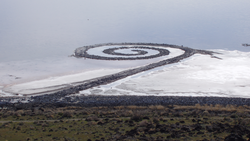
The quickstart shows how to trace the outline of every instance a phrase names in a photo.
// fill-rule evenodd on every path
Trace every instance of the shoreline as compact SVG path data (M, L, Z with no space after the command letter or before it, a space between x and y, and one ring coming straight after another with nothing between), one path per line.
M101 96L95 95L97 96L86 96L68 97L64 97L60 100L56 99L45 99L47 98L42 96L38 97L30 97L27 103L22 103L22 100L28 100L24 98L11 97L7 98L1 98L0 105L1 108L10 108L27 109L31 109L35 107L65 107L69 106L84 107L98 107L105 106L109 107L120 106L127 106L132 105L141 106L158 105L162 105L164 106L171 105L192 106L196 104L205 105L205 104L212 105L218 104L226 106L227 105L232 105L241 106L246 105L250 106L250 98L240 98L218 97L194 97L172 96ZM18 101L14 103L10 102L14 100Z

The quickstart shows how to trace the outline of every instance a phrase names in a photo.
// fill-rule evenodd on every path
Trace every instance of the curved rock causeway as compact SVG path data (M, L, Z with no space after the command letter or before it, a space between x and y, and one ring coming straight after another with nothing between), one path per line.
M184 53L178 56L161 60L160 61L143 66L122 71L114 74L96 78L82 82L81 83L77 82L72 86L60 89L55 92L41 95L37 96L25 97L16 97L0 98L0 106L7 105L11 106L15 105L21 105L27 108L29 106L49 104L60 106L61 105L97 106L102 106L131 105L153 105L158 104L165 105L169 104L192 105L197 103L204 104L212 104L216 103L225 105L226 104L246 105L250 105L249 99L244 98L234 98L232 101L232 98L204 97L197 97L159 96L70 96L68 95L79 93L79 91L85 90L94 87L110 83L124 78L129 76L161 66L176 63L195 54L199 54L210 55L212 58L215 52L210 51L193 49L186 47L174 45L165 44L147 43L108 43L104 44L99 44L90 46L86 46L76 49L74 56L78 58L86 58L102 60L132 60L149 59L169 55L170 53L167 48L173 48L178 49L184 51ZM109 48L103 50L103 54L106 54L110 56L96 54L92 54L88 52L92 49L100 49L104 46L108 46ZM151 50L158 53L150 54ZM27 103L22 103L25 101Z

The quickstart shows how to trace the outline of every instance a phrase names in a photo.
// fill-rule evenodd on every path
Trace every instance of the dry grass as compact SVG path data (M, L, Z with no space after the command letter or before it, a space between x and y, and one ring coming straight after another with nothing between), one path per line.
M145 106L141 106L131 105L129 106L123 107L131 110L138 110L141 109L139 110L146 109L148 108Z
M120 116L125 117L129 117L133 115L134 114L132 110L124 110L126 111L122 111L120 114Z
M216 111L221 112L219 111L234 112L250 112L250 110L249 106L246 105L242 106L238 106L238 107L235 105L228 105L224 106L219 104L217 104L213 106L214 105L209 105L205 104L205 105L196 104L193 106L184 106L174 105L174 109L178 110L191 109L201 110L210 111Z
M148 109L155 110L165 110L169 109L161 105L152 105L148 107L150 108Z
M114 109L121 110L125 108L125 106L118 106L114 107Z

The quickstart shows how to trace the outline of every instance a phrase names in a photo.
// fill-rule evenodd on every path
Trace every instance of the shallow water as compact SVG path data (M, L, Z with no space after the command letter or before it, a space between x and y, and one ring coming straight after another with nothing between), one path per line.
M14 0L10 1L0 1L0 62L35 59L47 57L64 57L72 54L75 48L88 45L111 42L143 42L164 43L188 46L192 48L207 49L226 49L233 50L250 51L250 49L241 45L243 43L250 43L250 18L249 0L242 0L238 1L232 0L223 0L219 1L213 0L205 0L201 1L193 0L181 0L177 1L163 0L152 1L148 0L139 0L135 1L131 0L123 1L108 0L102 1L85 1L77 0L73 1L61 0L56 0L52 1L48 0L39 1L25 0Z

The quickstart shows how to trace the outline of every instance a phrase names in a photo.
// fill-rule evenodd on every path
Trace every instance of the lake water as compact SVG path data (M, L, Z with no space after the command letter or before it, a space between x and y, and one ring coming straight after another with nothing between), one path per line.
M12 1L2 0L0 3L0 62L40 59L50 57L64 57L72 54L75 48L88 45L111 42L142 42L163 43L181 45L193 48L206 49L222 49L246 51L250 51L250 49L241 45L243 43L250 43L250 0L205 0L201 1L193 0L180 0L176 1L172 0L128 0L124 1L110 0L100 1L94 0L90 1L76 0L71 1L65 0L45 0L41 1L25 0L10 0Z

